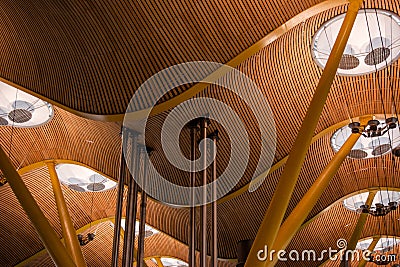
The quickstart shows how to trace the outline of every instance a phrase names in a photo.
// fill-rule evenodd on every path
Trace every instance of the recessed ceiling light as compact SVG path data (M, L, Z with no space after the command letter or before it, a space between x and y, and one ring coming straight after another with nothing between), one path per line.
M365 9L359 11L338 68L337 74L342 75L357 76L373 72L382 69L396 61L400 55L400 17L394 13L385 10L375 9ZM324 68L337 37L345 16L345 13L331 19L321 26L314 36L312 43L312 56L317 65Z

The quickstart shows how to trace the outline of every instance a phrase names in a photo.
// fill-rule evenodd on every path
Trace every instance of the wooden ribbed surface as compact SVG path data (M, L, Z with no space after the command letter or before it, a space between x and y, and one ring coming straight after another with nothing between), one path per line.
M134 91L149 77L162 69L178 63L196 60L207 60L225 63L294 16L321 1L315 0L302 1L294 5L291 1L265 1L257 0L195 2L188 0L176 2L143 1L137 2L121 1L117 2L105 0L93 2L72 1L65 3L44 0L26 3L10 0L1 2L0 9L1 14L0 25L3 37L0 46L2 50L0 76L4 78L71 108L89 113L102 114L123 114ZM174 91L172 95L179 93L181 89Z
M302 1L294 5L288 1L250 1L193 3L189 1L170 3L80 2L63 3L39 1L24 4L14 1L3 1L0 5L0 23L3 34L0 44L0 76L77 110L100 114L114 114L123 112L131 95L138 85L158 70L176 63L191 60L211 60L226 62L286 20L319 1ZM305 21L240 65L238 69L253 79L266 97L273 111L277 132L277 148L274 163L288 155L322 71L312 62L310 49L311 39L317 29L328 19L345 11L346 7L342 6L322 13ZM32 129L0 127L1 143L18 169L46 159L70 159L86 164L114 178L118 178L120 143L120 124L90 121L56 108L55 118L47 125ZM399 66L397 62L390 67L390 79L385 71L360 77L336 77L315 133L337 123L360 115L384 113L379 93L382 88L385 111L391 112L391 85L396 103L399 103ZM269 175L261 187L253 193L246 193L219 205L218 234L220 258L236 258L236 245L239 240L253 238L256 234L283 168L281 168ZM352 192L369 187L383 186L400 187L399 162L387 155L377 159L359 160L347 159L309 216L314 216L338 199ZM1 211L0 225L7 230L0 233L0 240L5 248L0 251L0 265L6 266L17 263L39 251L43 247L8 186L0 187ZM326 213L296 236L290 247L324 249L327 244L334 246L338 236L351 236L351 229L344 226L355 221L355 214L345 211L339 204L330 210L336 214ZM330 144L331 131L311 146L288 210L291 211L333 156ZM67 201L73 209L73 220L78 228L91 221L114 215L115 190L96 195L96 206L90 216L91 194L80 194L66 190ZM214 97L230 105L245 121L253 153L245 175L235 189L242 187L249 182L255 169L259 148L260 135L251 112L226 89L211 86L198 96ZM147 223L187 244L188 211L164 206L150 200ZM42 168L24 175L25 180L59 234L60 228L46 170ZM160 126L169 112L165 112L150 119L148 142L156 150L152 156L154 164L169 179L178 184L187 184L187 174L177 170L167 163L159 144ZM221 147L218 173L223 171L229 158L229 139L221 129ZM399 13L399 0L367 1L367 6L376 6ZM182 151L188 153L188 134L182 134ZM371 236L377 229L377 222L371 222ZM179 88L169 98L186 88ZM210 131L217 126L213 122Z

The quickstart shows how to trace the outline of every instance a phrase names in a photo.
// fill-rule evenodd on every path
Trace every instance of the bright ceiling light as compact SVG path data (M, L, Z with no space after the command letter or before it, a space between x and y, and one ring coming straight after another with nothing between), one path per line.
M0 126L29 127L34 127L42 125L48 122L53 117L54 113L52 106L48 103L5 83L0 82Z
M359 159L377 157L389 153L392 149L396 149L400 144L400 132L398 129L398 124L397 119L391 117L385 119L383 115L376 115L374 120L371 120L362 135L352 149L348 156L350 158ZM337 130L333 135L331 139L331 145L334 151L338 152L352 132L352 128L350 126L345 126Z
M394 13L385 10L373 9L365 9L359 11L352 30L346 47L338 68L337 74L342 75L357 76L373 72L382 69L396 61L400 55L400 17ZM344 19L345 13L335 17L324 24L320 28L316 33L312 41L312 56L317 65L324 68Z
M163 265L163 266L168 267L185 267L189 266L188 263L185 262L181 260L175 258L165 257L161 257L160 260ZM152 261L157 264L157 261L153 258L152 257Z
M146 224L145 225L145 238L152 236L159 233L159 231L152 227ZM139 225L140 225L139 221L136 221L135 230L135 235L138 236L139 234ZM121 226L125 232L125 219L121 219Z
M90 169L80 165L72 164L56 164L56 170L59 179L61 183L67 186L71 189L75 191L82 192L102 192L114 188L117 183L105 177Z
M400 238L387 236L388 237L381 237L378 242L374 250L375 251L384 252L389 251L396 245L400 243ZM367 238L362 240L357 243L356 249L364 250L368 249L369 245L373 242L373 238Z
M382 215L387 215L383 212L386 206L387 207L397 206L400 201L400 192L396 191L390 191L382 189L383 190L378 191L375 196L371 205L372 206L366 209L376 212L377 208L379 213L375 216L381 216L378 209L382 209ZM362 212L368 197L369 192L364 192L347 198L343 201L343 205L348 209L352 211L358 212Z

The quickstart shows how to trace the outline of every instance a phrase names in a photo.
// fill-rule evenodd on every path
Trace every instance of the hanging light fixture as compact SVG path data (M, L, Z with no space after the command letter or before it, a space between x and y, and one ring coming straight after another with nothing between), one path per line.
M397 209L398 205L400 201L400 192L396 191L380 190L375 196L371 205L369 206L365 204L368 198L369 192L361 193L347 198L343 201L343 205L348 209L356 212L363 213L369 213L369 214L377 217L386 215L392 211Z
M384 115L375 115L374 120L370 120L364 130L361 130L359 122L355 121L337 130L333 135L331 139L331 145L334 151L338 152L348 138L353 133L361 133L362 135L348 155L349 158L359 159L377 157L389 153L393 147L393 154L400 154L400 132L397 130L399 123L396 117L387 117L386 120Z

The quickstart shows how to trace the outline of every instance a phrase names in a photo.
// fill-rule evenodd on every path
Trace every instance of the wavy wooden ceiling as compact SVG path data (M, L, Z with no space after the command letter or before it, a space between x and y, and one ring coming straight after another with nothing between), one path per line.
M32 3L3 0L0 4L0 27L3 37L0 41L0 76L48 98L79 111L100 114L122 114L135 88L154 73L170 65L191 60L209 60L226 62L295 15L320 1L302 1L295 4L289 1L255 1L181 2L177 3L82 1L63 3L55 1L36 1ZM277 148L274 163L286 156L289 152L321 73L312 60L310 50L311 38L320 25L328 19L346 11L346 6L340 6L308 19L237 67L256 82L271 105L277 127ZM85 120L56 107L55 117L49 124L35 129L0 128L0 144L8 151L15 166L19 168L47 159L70 159L86 164L114 178L118 177L120 145L120 124ZM270 174L261 187L253 193L247 192L227 202L219 203L219 258L236 258L236 244L238 240L254 238L282 170ZM383 113L378 89L373 83L380 78L385 93L384 104L390 107L389 78L382 70L377 77L373 74L357 77L337 77L315 133L335 124L359 115ZM314 216L338 199L360 189L376 186L400 187L399 166L398 159L393 163L389 155L376 160L346 160L310 215ZM0 255L0 265L5 266L19 262L39 251L42 247L36 234L7 186L0 187L1 213L0 223L4 230L0 235L4 248ZM326 245L336 243L337 233L349 235L343 227L356 216L338 208L338 213L322 216L299 233L289 246L300 249L306 239L311 247L321 249ZM332 157L330 138L333 132L329 132L314 143L310 149L289 208L290 212ZM188 212L183 209L174 209L150 200L148 223L180 241L187 243ZM245 121L254 154L244 176L234 190L248 183L255 168L259 146L259 133L249 111L226 90L215 86L211 86L198 95L213 97L231 105ZM165 112L150 119L148 126L152 133L147 142L156 149L152 159L166 177L179 184L187 183L187 175L171 167L162 154L158 139L161 125L169 112ZM55 203L42 201L53 198L46 170L41 168L24 176L33 193L41 203L42 207L60 234L56 219ZM91 216L88 207L90 201L83 195L67 191L68 204L74 208L73 219L78 228L93 220L114 215L113 204L106 209L101 205ZM399 0L368 1L366 5L389 9L399 14ZM399 103L399 66L396 62L390 68L396 102ZM221 162L218 172L222 172L230 153L226 149L220 154ZM98 196L99 201L115 200L115 191ZM228 137L222 130L221 147L229 147ZM187 153L188 136L183 134L181 142L183 150ZM338 229L324 232L333 220ZM31 244L21 243L21 236L28 237ZM181 92L187 87L177 89L170 97Z

